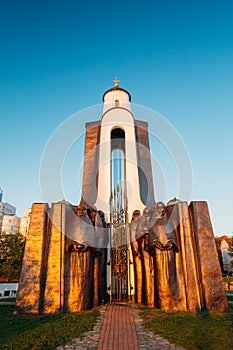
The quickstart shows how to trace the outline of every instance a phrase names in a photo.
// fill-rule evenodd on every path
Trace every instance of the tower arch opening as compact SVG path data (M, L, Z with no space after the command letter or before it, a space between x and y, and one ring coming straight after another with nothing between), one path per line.
M113 196L115 195L121 203L117 204L123 206L124 204L125 190L125 180L126 176L125 161L125 132L121 127L116 127L111 130L111 189Z
M125 182L126 176L125 143L125 131L120 127L114 127L111 131L111 206L111 239L112 243L111 256L111 300L128 300L129 271L128 268L128 248L126 242L126 223L127 219L126 208L126 186Z

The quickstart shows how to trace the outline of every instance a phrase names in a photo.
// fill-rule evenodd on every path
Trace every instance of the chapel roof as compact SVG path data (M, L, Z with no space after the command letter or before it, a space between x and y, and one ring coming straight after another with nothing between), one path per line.
M112 81L115 83L113 88L111 88L104 93L103 96L103 100L104 102L104 98L107 93L114 91L122 91L128 94L129 98L129 101L131 101L131 97L130 93L126 90L120 87L119 87L118 83L121 81L116 77L117 78Z

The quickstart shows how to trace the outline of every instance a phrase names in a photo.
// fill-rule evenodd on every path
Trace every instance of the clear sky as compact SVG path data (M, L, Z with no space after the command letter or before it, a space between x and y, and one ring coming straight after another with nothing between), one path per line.
M50 136L59 125L71 115L85 108L102 103L102 94L113 85L111 81L117 74L121 80L120 85L131 93L132 102L156 110L172 123L183 139L190 154L193 170L193 200L208 200L215 235L232 234L233 228L232 216L233 206L232 176L233 172L232 151L233 117L233 4L231 0L213 1L168 1L164 0L140 1L51 1L1 0L0 5L0 77L1 157L0 186L4 191L4 200L16 206L18 215L22 215L24 208L40 200L39 171L42 152ZM73 157L67 157L64 181L73 182L74 169L82 156L84 138L76 144L77 158L73 148ZM64 183L68 200L78 204L81 194ZM175 187L173 192L168 188L166 201L178 194ZM167 181L174 176L172 166ZM99 119L100 115L94 115L92 120Z

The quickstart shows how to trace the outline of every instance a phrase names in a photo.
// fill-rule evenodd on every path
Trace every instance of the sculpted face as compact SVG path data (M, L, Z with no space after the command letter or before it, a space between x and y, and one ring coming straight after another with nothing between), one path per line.
M136 221L139 220L140 214L140 210L135 210L132 215L132 221Z
M100 217L102 218L100 219L104 219L105 217L104 213L100 210L98 212Z
M158 202L156 205L156 210L157 214L161 217L162 216L166 213L166 207L164 203L162 202Z
M143 212L143 216L145 217L145 221L150 221L151 217L151 209L147 207L146 207Z
M94 221L95 219L96 213L98 213L94 210L91 210L90 214L91 216L91 220Z
M77 216L81 219L83 219L84 215L83 210L81 207L78 207L77 212Z

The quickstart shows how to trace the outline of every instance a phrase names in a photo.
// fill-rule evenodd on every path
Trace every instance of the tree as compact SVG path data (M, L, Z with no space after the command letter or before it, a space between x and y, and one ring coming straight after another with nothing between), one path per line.
M231 260L231 264L233 268L233 235L231 238L231 243L229 245L228 250L228 254L232 259Z
M22 265L25 243L25 237L20 234L16 234L12 235L6 235L0 237L0 279L7 282L10 281L14 281L19 280Z
M221 248L221 242L216 236L215 238L215 243L216 245L218 258L222 273L223 273L224 269L223 264L223 260Z

